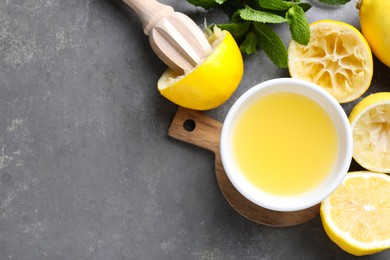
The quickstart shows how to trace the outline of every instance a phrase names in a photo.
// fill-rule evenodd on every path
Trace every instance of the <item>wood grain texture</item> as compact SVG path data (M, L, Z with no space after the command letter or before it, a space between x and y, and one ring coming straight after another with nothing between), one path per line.
M284 227L297 225L308 221L317 216L319 212L319 204L304 210L288 212L279 212L261 207L251 202L238 192L230 181L226 174L221 161L220 152L220 136L223 124L201 112L179 107L168 131L168 135L174 138L212 151L215 155L215 171L218 184L224 196L231 206L242 215L252 221L262 224L271 226ZM184 126L186 122L193 122L195 126L192 131L186 130Z
M173 7L163 4L153 0L123 0L123 2L133 9L133 10L139 17L142 23L145 35L149 35L153 27L162 19L167 16L171 15L174 11Z
M184 14L177 12L170 6L158 2L154 0L122 0L135 11L140 18L145 34L149 36L149 41L153 50L160 59L171 68L180 74L192 69L203 61L210 53L212 49L206 37L203 32L191 18Z

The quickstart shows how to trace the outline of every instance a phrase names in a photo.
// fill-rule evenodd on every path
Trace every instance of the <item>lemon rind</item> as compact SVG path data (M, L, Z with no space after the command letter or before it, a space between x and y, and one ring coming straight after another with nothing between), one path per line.
M331 209L331 205L329 197L321 203L321 208L320 212L322 221L326 232L333 242L334 242L341 248L347 252L357 256L373 254L390 248L390 238L385 240L369 242L367 243L362 242L355 239L347 232L340 230L333 220L330 216ZM368 171L358 171L354 172L351 172L347 174L342 184L348 179L358 177L362 177L366 179L375 177L376 178L378 177L390 182L390 177L383 173L379 173Z

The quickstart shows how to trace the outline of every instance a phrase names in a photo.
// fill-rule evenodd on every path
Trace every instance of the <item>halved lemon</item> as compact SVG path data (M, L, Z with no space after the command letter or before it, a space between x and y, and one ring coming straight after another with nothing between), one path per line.
M372 171L390 173L390 92L379 92L368 96L363 99L354 107L349 116L350 121L353 134L354 149L353 154L354 159L363 167Z
M354 172L348 173L340 186L326 199L321 204L320 213L322 222L325 230L330 239L346 252L358 256L372 254L390 248L390 176L382 173L377 173L364 171L362 172Z
M320 20L310 24L311 39L307 46L301 45L292 40L289 46L288 50L289 60L288 66L291 77L303 79L314 83L324 88L340 103L344 103L352 101L360 97L369 88L373 74L373 60L371 51L367 42L361 33L354 27L346 23L332 20Z
M208 39L213 49L212 53L200 64L192 70L187 72L183 75L180 75L171 69L167 69L160 78L157 84L158 89L163 96L180 106L197 110L206 110L214 108L222 104L228 100L234 92L242 79L244 68L242 56L238 46L231 34L227 31L214 27L214 31L209 35Z

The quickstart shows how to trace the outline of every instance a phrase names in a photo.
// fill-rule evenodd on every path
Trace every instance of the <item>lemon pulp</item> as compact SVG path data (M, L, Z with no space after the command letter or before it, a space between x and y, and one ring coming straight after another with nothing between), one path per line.
M357 99L369 88L373 73L373 65L372 54L369 46L363 36L357 29L350 25L342 22L329 20L321 20L310 24L311 38L309 43L306 47L291 40L288 50L289 58L289 71L292 77L306 80L314 83L324 88L341 103L345 103Z
M361 100L353 109L349 117L353 134L354 149L353 154L354 159L363 167L370 170L378 172L390 173L390 92L379 92L370 95Z
M356 256L372 254L390 248L390 181L390 177L385 174L365 171L367 172L356 172L348 173L341 185L326 199L321 204L321 219L327 234L340 248Z

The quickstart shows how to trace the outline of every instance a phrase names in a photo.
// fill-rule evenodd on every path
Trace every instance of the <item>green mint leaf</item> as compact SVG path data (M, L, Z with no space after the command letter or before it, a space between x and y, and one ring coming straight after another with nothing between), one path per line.
M289 9L295 3L291 2L287 2L282 0L258 0L259 4L262 8L279 11L284 11Z
M288 55L287 50L283 42L279 36L269 27L263 23L254 23L253 26L254 27L259 46L260 46L275 65L281 68L287 68L288 64Z
M281 23L286 22L285 18L282 18L284 17L269 12L261 11L253 9L252 8L247 6L243 9L238 10L240 17L245 20L249 21L267 23Z
M242 38L248 31L250 26L250 22L248 21L243 21L245 22L237 23L233 23L219 24L215 25L220 29L229 31L236 40L238 40Z
M256 52L257 40L255 33L252 31L246 35L246 36L245 40L241 43L239 47L242 53L249 54L255 53Z
M207 10L220 5L221 0L186 0L190 3L196 6L198 6L202 7ZM224 2L223 0L222 2Z
M286 15L286 19L290 29L292 36L293 39L297 42L303 45L307 45L309 43L310 39L310 29L303 8L298 5L294 5L287 11Z
M318 0L321 2L326 4L340 6L338 5L343 5L351 1L349 0Z

